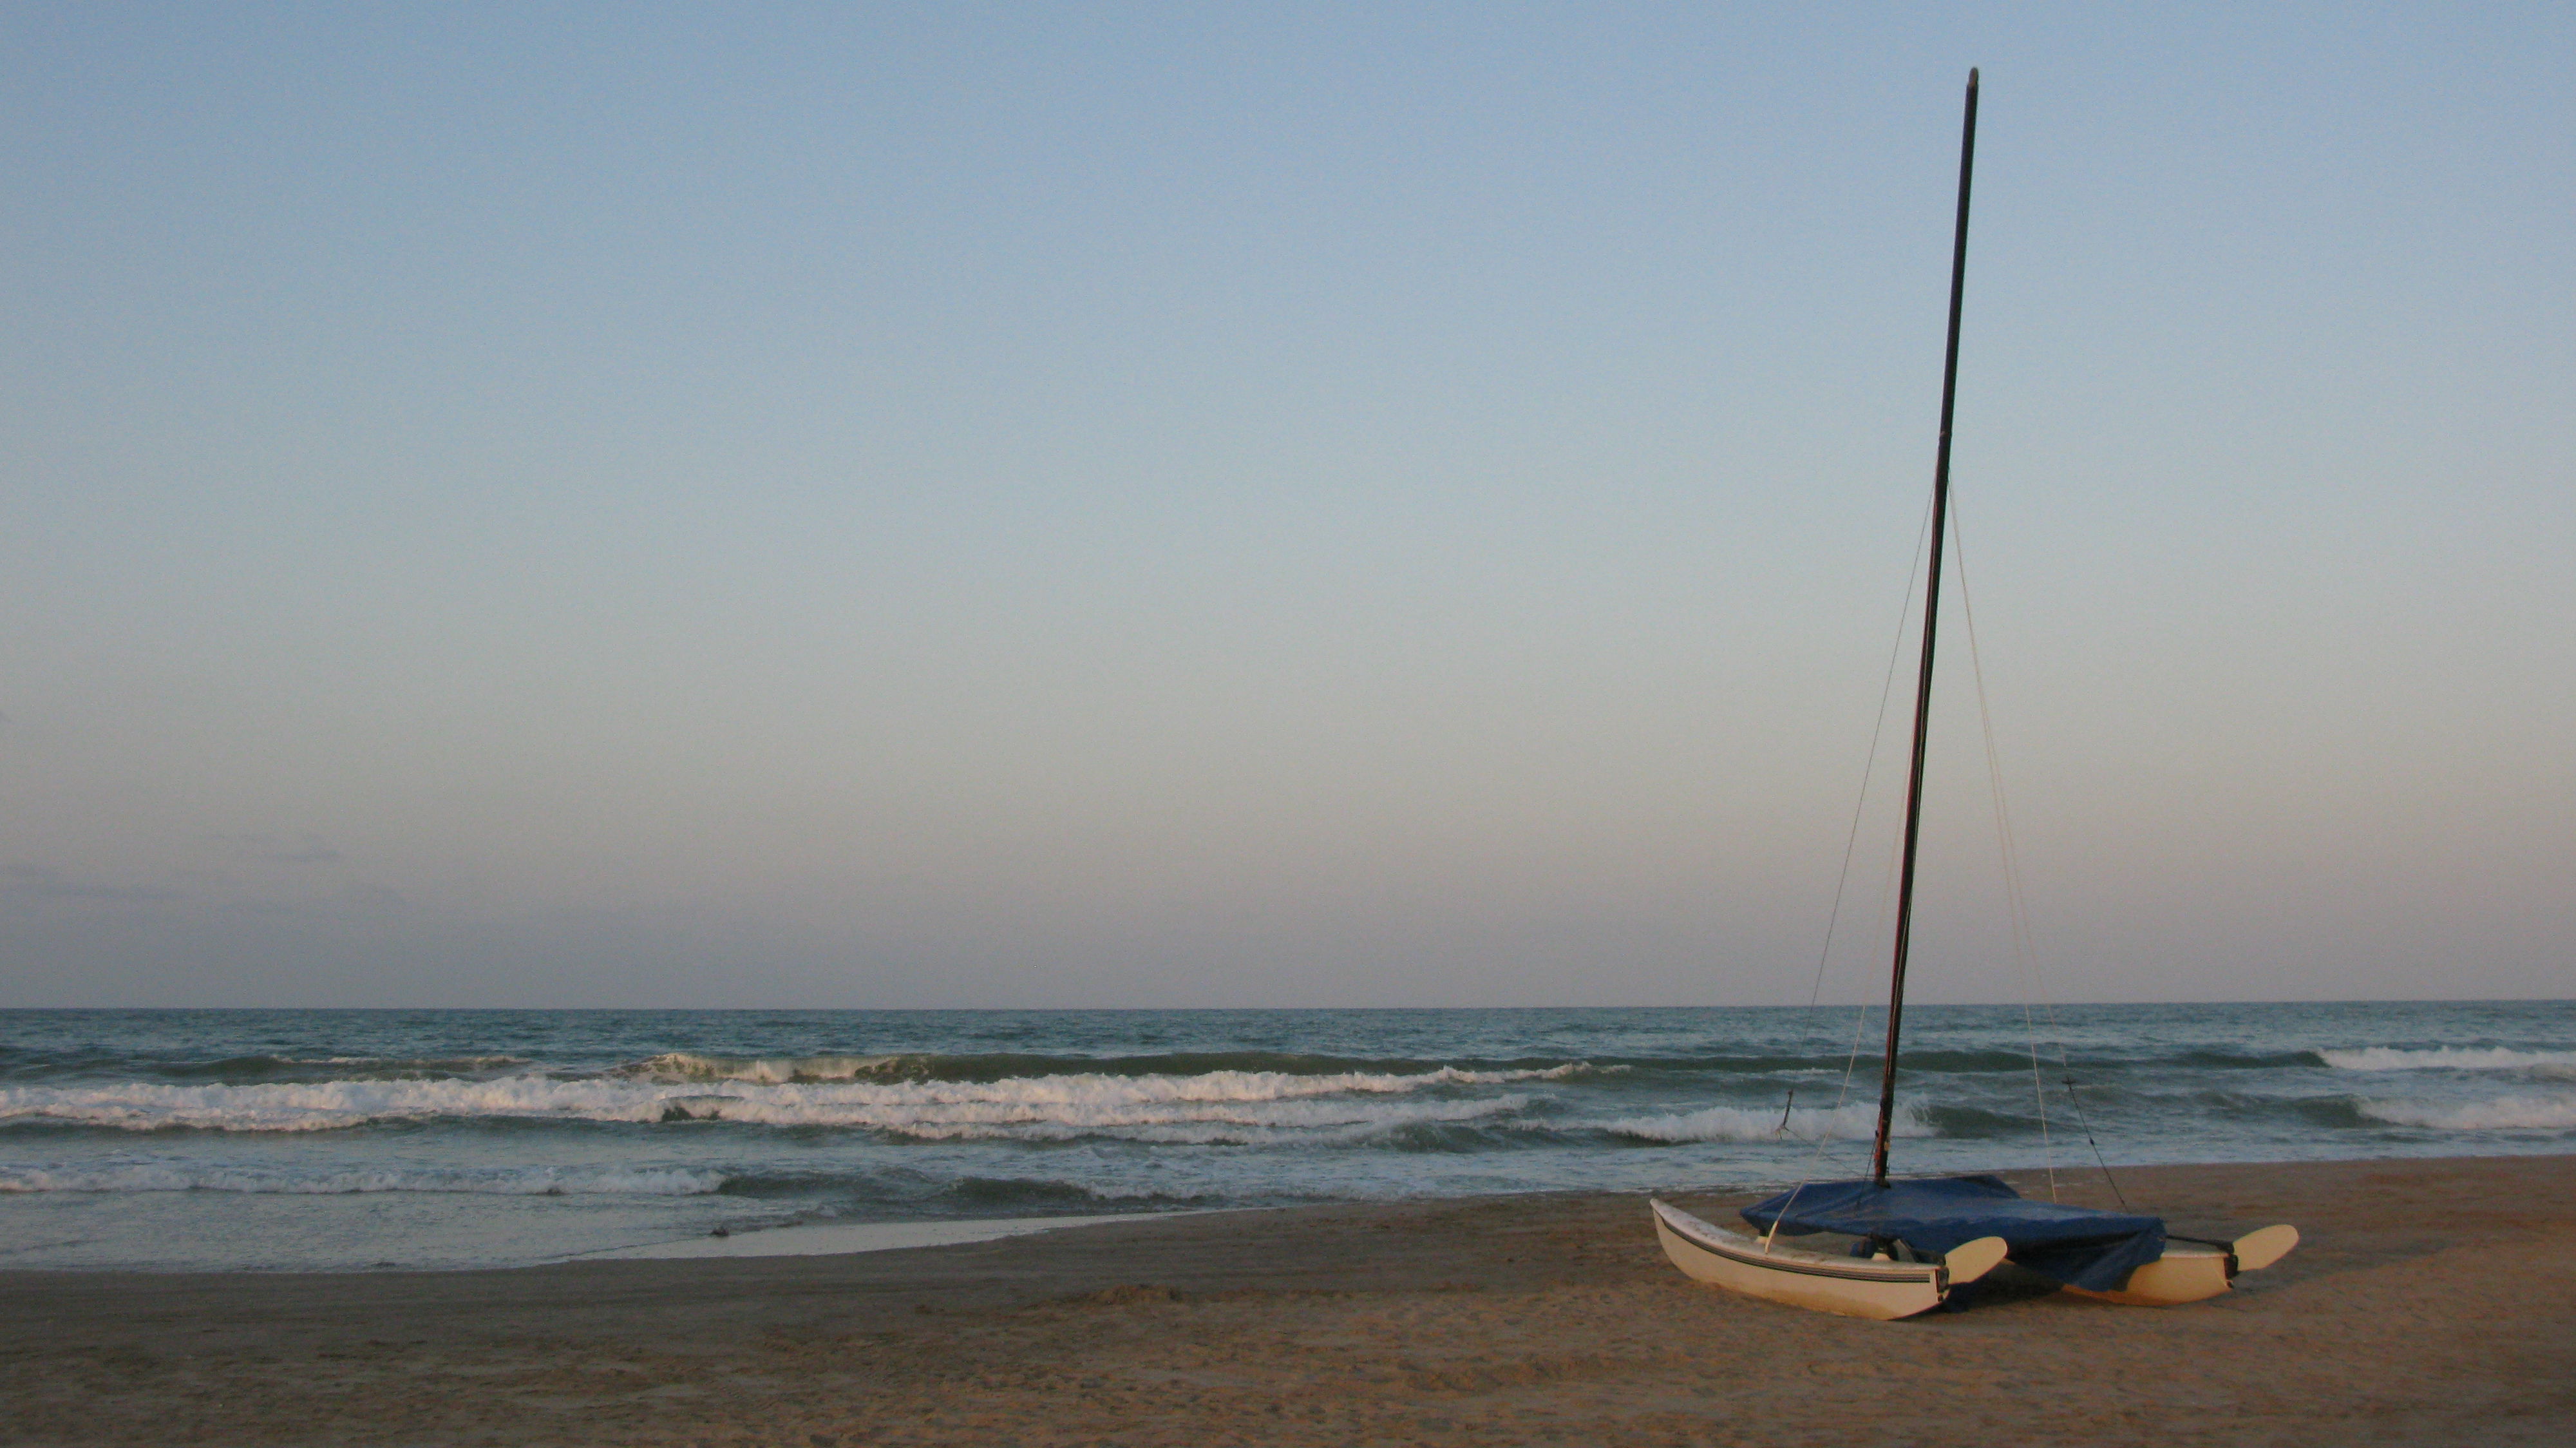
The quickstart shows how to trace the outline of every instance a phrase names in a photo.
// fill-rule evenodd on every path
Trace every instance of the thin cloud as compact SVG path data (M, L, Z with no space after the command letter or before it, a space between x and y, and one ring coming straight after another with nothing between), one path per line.
M0 872L7 882L0 885L0 897L31 899L94 901L108 903L160 903L186 898L179 892L155 887L75 882L53 867L18 863Z
M241 847L261 862L279 864L316 864L339 863L344 859L342 852L328 846L318 834L304 833L298 842L288 842L270 834L246 832L213 832L204 837L211 841Z

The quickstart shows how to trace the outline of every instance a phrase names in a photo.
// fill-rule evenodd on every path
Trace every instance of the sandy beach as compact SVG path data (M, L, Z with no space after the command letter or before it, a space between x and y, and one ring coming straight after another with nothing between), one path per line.
M0 1274L0 1441L16 1444L1760 1444L1993 1443L2558 1444L2576 1421L2576 1157L2143 1168L2120 1173L2127 1195L2189 1232L2296 1222L2307 1240L2291 1258L2217 1301L2169 1311L2120 1308L2057 1295L1993 1296L1969 1310L1889 1325L1837 1319L1735 1298L1686 1283L1661 1260L1634 1196L1553 1195L1134 1220L984 1243L843 1255L596 1262L498 1272L298 1275ZM1714 1218L1747 1198L1682 1198ZM2098 1175L2068 1190L2068 1200L2096 1200Z

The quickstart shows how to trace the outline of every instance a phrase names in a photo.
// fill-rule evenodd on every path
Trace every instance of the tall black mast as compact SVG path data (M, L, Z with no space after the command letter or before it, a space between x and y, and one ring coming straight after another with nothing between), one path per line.
M1966 85L1947 338L1930 533L1930 549L1896 925L1880 1099L1872 1165L1873 1180L1883 1187L1886 1179L1915 880L1948 500L1953 415L1960 333L1978 95L1978 72L1972 68Z

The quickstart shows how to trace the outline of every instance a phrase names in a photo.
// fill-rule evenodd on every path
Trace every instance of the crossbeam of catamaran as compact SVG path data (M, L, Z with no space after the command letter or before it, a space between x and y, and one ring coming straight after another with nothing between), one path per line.
M1929 549L1881 1080L1870 1176L1856 1181L1806 1183L1743 1210L1759 1239L1721 1228L1659 1200L1650 1204L1658 1238L1672 1263L1694 1280L1783 1303L1865 1318L1894 1319L1929 1311L2006 1261L2077 1291L2122 1303L2162 1306L2201 1300L2228 1290L2238 1272L2266 1267L2297 1244L2295 1228L2276 1225L2227 1242L2172 1237L2159 1217L2026 1200L1998 1176L1890 1181L1889 1163L1909 957L1951 481L1950 470L1979 92L1978 72L1970 70L1964 103L1946 347L1929 532ZM1834 1233L1856 1239L1852 1253L1838 1256L1779 1244L1778 1237Z

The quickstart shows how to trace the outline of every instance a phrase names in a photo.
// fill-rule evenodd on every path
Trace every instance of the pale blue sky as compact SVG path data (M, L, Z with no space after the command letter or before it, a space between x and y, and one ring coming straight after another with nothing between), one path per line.
M2576 975L2576 279L2576 26L2563 6L2361 7L999 6L95 7L0 6L7 449L0 531L0 1004L1017 1005L1752 1003L1805 998L1929 476L1960 81L1986 76L1957 454L1970 579L2049 990L2091 1000L2563 995ZM1939 716L1919 986L1925 999L2015 999L1964 650ZM1884 816L1872 813L1830 995L1873 994Z

